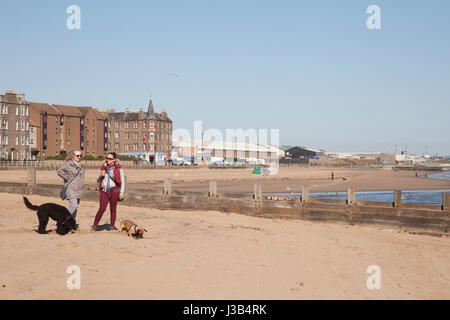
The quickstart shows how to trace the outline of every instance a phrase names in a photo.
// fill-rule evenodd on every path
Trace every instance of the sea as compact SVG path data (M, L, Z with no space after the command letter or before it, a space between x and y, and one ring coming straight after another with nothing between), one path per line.
M450 189L445 189L441 190L406 190L402 192L402 202L407 203L436 204L442 204L442 192L450 193ZM355 192L355 199L358 200L369 201L392 202L394 201L394 191L368 191L366 192ZM347 199L347 192L330 192L326 193L309 193L311 198L340 199ZM445 171L438 174L429 175L428 178L437 179L450 180L450 171ZM279 193L275 194L269 194L267 195L292 196L301 197L301 193Z

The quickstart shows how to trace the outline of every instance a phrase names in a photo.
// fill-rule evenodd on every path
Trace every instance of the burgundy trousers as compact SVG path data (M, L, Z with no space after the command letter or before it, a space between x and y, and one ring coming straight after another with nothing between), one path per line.
M94 220L94 226L97 227L108 205L109 202L110 206L110 225L113 226L115 225L117 204L119 199L120 194L120 190L117 186L110 189L110 195L102 190L100 192L100 206Z

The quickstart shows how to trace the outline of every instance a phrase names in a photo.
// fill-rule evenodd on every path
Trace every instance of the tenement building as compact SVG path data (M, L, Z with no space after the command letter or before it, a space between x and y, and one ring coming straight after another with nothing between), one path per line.
M164 109L161 113L155 113L152 101L150 100L147 112L134 112L128 109L124 112L115 112L114 110L110 113L87 106L73 106L26 101L25 94L7 90L5 94L0 96L0 159L15 160L28 160L43 159L66 154L74 149L81 150L84 156L89 155L96 157L102 157L109 151L113 151L119 154L138 156L151 161L155 160L169 160L172 149L172 122Z
M7 90L5 94L0 96L0 159L21 160L31 159L30 135L29 112L29 105L23 93L16 93L11 90Z
M169 160L172 148L172 121L168 116L165 110L160 113L156 113L151 99L150 100L147 112L144 112L142 108L137 112L128 109L124 112L117 112L113 109L107 111L108 131L108 135L107 139L108 149L117 153L127 155L140 157L151 162L154 160Z

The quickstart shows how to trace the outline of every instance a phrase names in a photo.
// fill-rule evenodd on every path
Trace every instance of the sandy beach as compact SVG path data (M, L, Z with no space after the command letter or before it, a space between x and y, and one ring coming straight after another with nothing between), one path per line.
M129 186L137 188L154 189L162 188L163 180L169 178L173 181L173 190L208 192L209 180L217 180L219 192L253 192L255 182L263 182L263 192L301 192L303 185L308 185L311 192L346 192L350 186L358 191L407 190L450 189L450 181L425 178L425 172L418 172L418 178L415 177L415 172L409 171L394 172L391 170L354 168L302 167L280 167L278 173L272 176L258 176L252 175L252 169L210 169L206 167L193 168L143 169L124 169ZM27 183L27 172L24 168L16 170L0 170L1 181ZM55 170L37 170L36 175L37 183L62 184L62 180L57 175ZM94 186L100 170L94 169L86 169L85 184ZM335 180L330 180L331 172L334 172Z
M411 234L400 231L368 227L313 223L297 220L273 220L230 213L160 210L119 206L118 219L128 218L144 226L149 230L144 239L135 240L117 232L94 232L88 231L98 207L96 202L82 201L78 216L81 231L61 237L53 231L45 236L35 233L38 221L35 213L26 208L20 195L0 193L1 206L0 211L0 299L450 299L450 238ZM371 265L378 265L381 271L381 289L369 290L365 284L369 275L365 270ZM81 289L69 290L66 286L69 265L78 265L81 271ZM34 205L49 202L66 204L59 199L33 195L28 197ZM108 210L100 223L110 223ZM55 223L51 220L47 228L55 230Z

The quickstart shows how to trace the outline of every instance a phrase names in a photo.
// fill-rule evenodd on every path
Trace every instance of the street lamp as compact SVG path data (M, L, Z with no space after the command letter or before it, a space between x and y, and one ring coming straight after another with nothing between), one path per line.
M203 137L204 133L202 130L201 137L202 137L201 142L201 149L202 161L203 163L204 159L203 153L204 155L203 148Z

